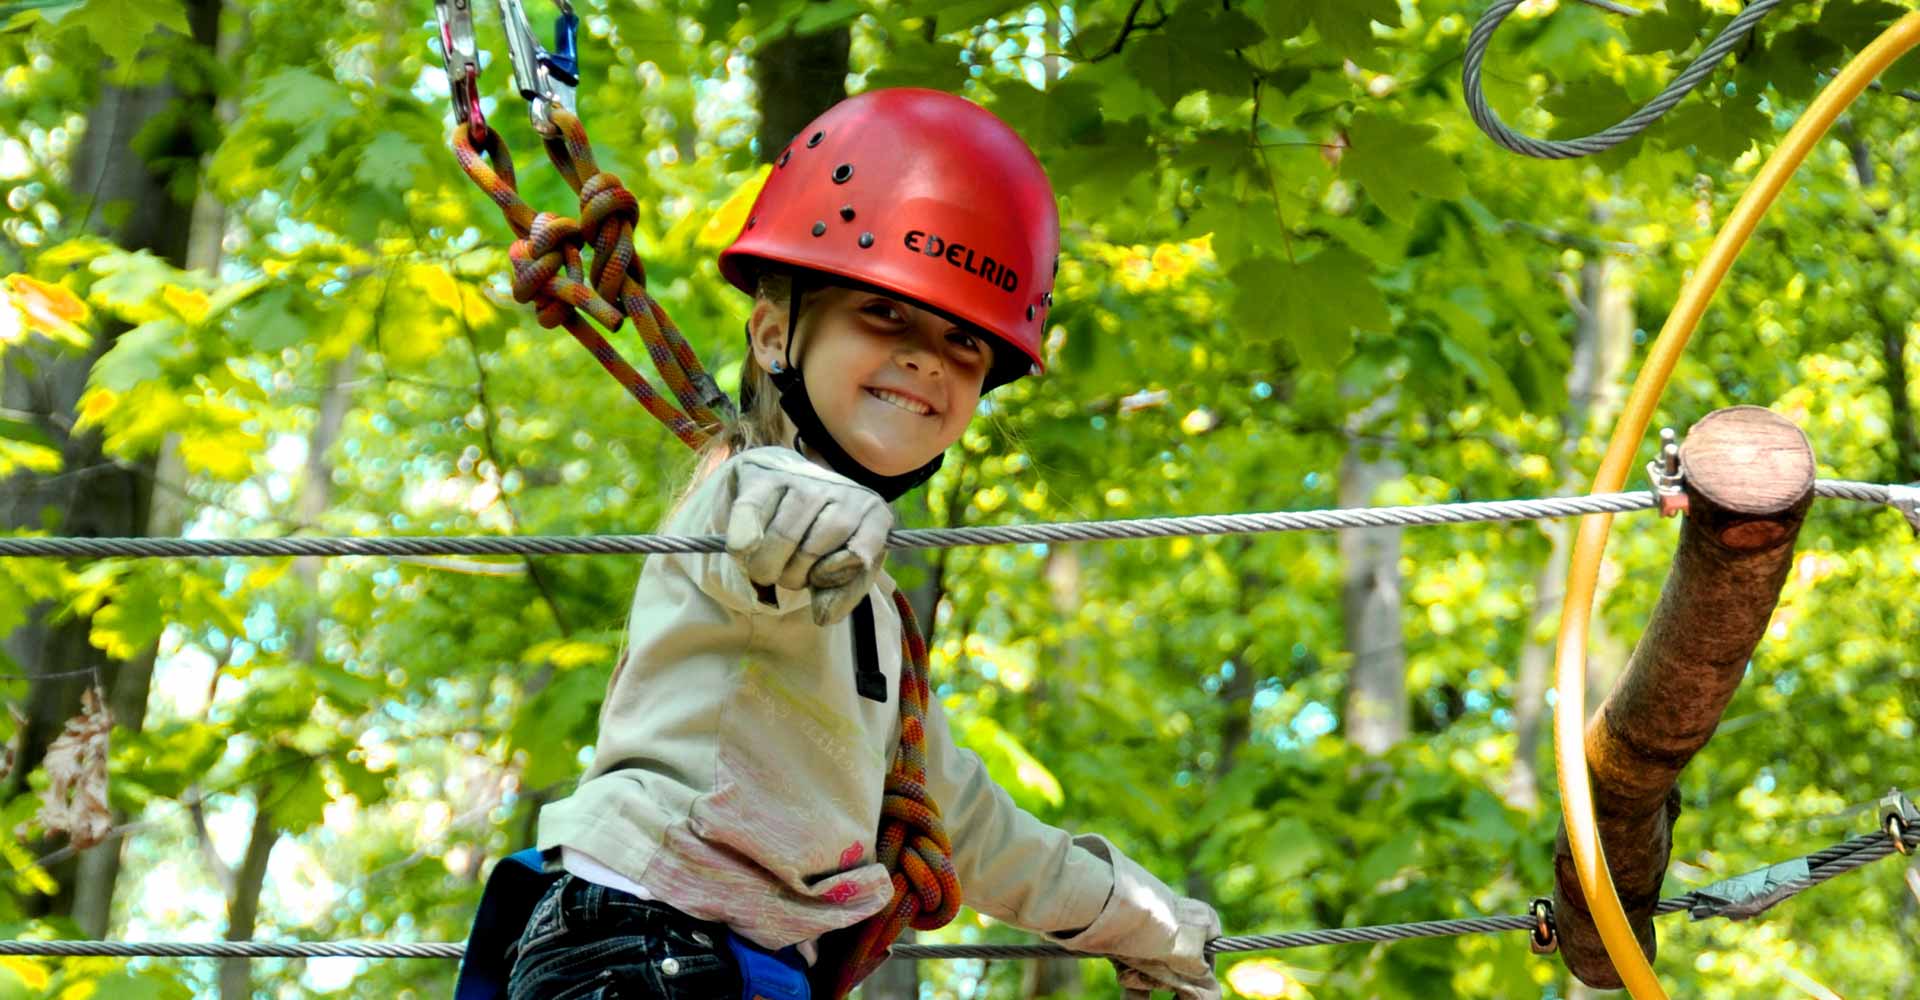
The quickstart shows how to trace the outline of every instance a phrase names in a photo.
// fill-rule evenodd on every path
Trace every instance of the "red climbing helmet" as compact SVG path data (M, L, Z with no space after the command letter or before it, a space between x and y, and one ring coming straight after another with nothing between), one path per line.
M1048 177L1026 143L996 115L964 98L932 90L901 88L870 91L837 104L810 123L780 154L739 235L719 256L720 273L737 288L753 293L757 262L770 262L844 278L901 295L949 317L980 328L1014 350L999 350L986 390L1043 367L1042 336L1051 301L1059 246L1058 212Z

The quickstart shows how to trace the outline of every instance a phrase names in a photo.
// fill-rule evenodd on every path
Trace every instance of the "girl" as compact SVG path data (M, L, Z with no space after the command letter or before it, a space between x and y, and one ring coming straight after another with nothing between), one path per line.
M926 700L923 649L882 565L893 499L932 475L988 390L1037 371L1058 243L1057 209L1041 166L1018 136L985 109L933 90L884 90L849 99L823 114L780 157L737 239L720 257L722 274L753 296L739 421L719 436L665 531L725 534L727 554L657 556L646 562L632 607L627 648L611 679L591 768L574 795L544 807L538 820L541 856L566 873L545 892L511 954L510 997L795 998L840 998L872 968L903 921L938 927L965 901L984 914L1054 936L1071 949L1114 957L1130 990L1168 989L1186 1000L1220 996L1203 946L1220 928L1209 906L1181 898L1099 836L1070 836L1015 807L973 754L956 749L938 703Z

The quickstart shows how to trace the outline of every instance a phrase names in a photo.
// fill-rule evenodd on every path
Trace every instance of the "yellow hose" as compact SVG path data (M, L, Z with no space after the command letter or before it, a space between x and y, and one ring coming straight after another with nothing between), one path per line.
M1822 92L1784 138L1740 200L1691 279L1685 284L1630 393L1592 487L1594 494L1621 490L1662 392L1695 327L1754 228L1806 155L1842 112L1896 59L1920 44L1920 11L1903 16L1849 63ZM1582 519L1571 563L1556 658L1555 750L1563 812L1579 881L1608 954L1633 1000L1666 1000L1667 996L1631 931L1599 842L1584 740L1586 672L1585 654L1598 574L1612 515L1591 515Z

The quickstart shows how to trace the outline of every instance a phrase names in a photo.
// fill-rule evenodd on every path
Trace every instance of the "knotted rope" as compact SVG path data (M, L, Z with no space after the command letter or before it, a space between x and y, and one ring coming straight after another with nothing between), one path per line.
M929 931L946 925L958 912L963 897L952 863L952 847L938 806L926 788L925 723L930 692L927 647L905 596L896 591L893 598L901 619L904 652L900 680L901 737L884 785L882 816L877 839L878 860L891 873L893 893L886 907L860 924L828 935L822 944L824 1000L840 1000L887 959L892 944L906 927Z
M509 248L514 299L533 306L542 327L564 326L650 412L690 447L699 449L734 411L732 401L719 390L673 321L646 290L644 268L632 244L639 204L616 176L600 170L578 117L556 106L550 113L559 134L544 142L549 158L580 199L580 220L534 210L519 197L511 155L497 129L486 130L477 147L469 124L459 123L452 138L455 155L471 179L495 202L518 238ZM926 789L925 723L929 692L927 649L906 599L896 591L904 648L900 685L901 736L885 781L880 827L876 837L879 862L892 874L893 894L886 908L863 922L828 936L819 972L831 982L830 1000L843 998L886 959L891 945L906 926L929 931L949 923L958 912L962 895L952 864L952 847L936 803ZM672 405L580 315L582 311L610 332L631 318L655 367L681 406Z
M690 447L699 448L734 410L731 400L720 390L670 317L646 290L644 269L631 243L639 205L617 176L600 170L578 117L558 107L551 114L560 136L546 142L547 155L580 198L581 219L535 211L519 196L511 154L497 129L488 129L477 145L470 125L458 124L451 143L458 160L471 179L495 203L518 238L509 248L514 299L532 305L543 328L564 327L651 413ZM583 311L610 333L631 318L662 379L680 404L676 409L579 313ZM593 252L589 261L582 252L589 246Z

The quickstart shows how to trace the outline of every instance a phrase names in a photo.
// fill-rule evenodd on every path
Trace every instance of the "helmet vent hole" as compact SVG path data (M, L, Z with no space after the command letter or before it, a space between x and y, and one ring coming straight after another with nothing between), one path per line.
M1029 320L1034 320L1036 311L1034 305L1029 305L1026 310L1026 318Z
M874 243L874 235L870 232L863 232L859 238L858 242L859 246L863 249L871 248Z
M750 216L746 223L746 229L753 229L757 223L757 217L753 216Z
M822 236L827 232L827 227L824 221L816 221L811 230L813 236L818 237Z
M855 217L855 209L850 204L841 206L839 214L843 221L852 221Z
M835 168L832 174L833 183L844 184L852 177L854 168L851 163L842 163Z
M790 159L791 149L783 151L777 162L777 166L784 167Z
M815 131L809 138L806 144L808 148L812 148L817 147L824 138L824 131Z

